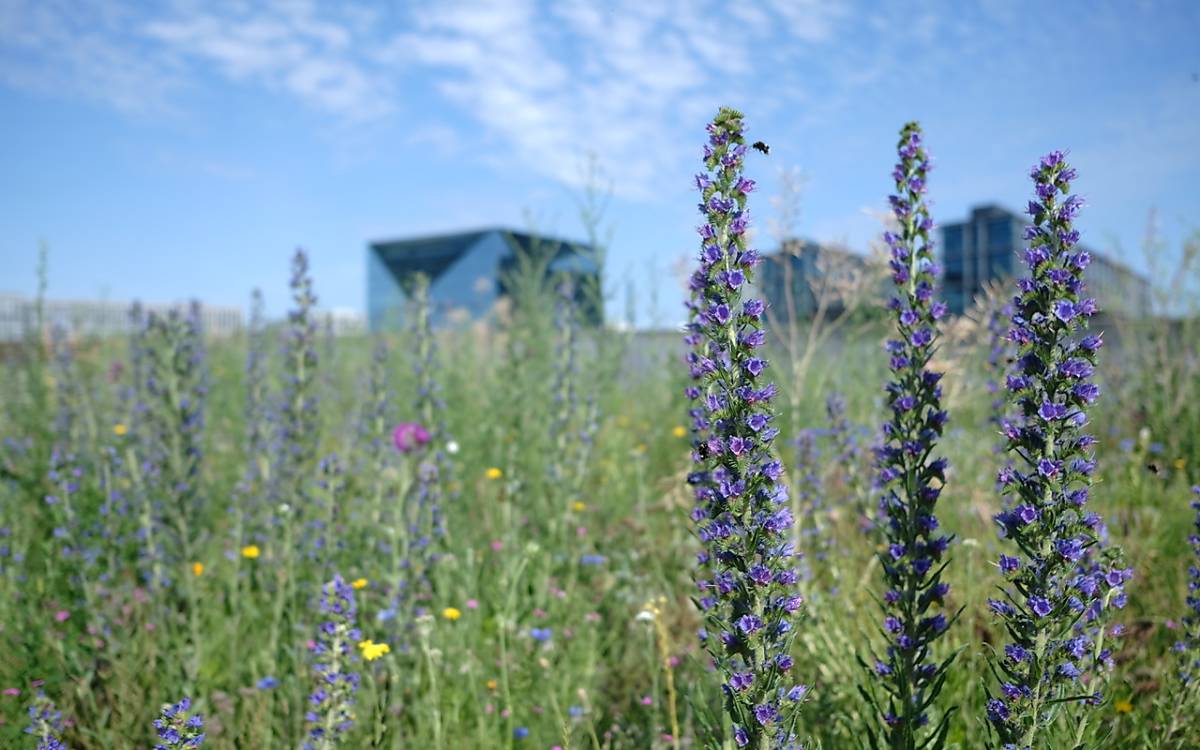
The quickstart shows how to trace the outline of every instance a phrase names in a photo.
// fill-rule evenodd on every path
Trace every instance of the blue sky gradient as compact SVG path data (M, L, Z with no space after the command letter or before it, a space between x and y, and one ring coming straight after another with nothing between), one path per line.
M195 297L214 304L246 304L251 288L262 287L273 314L285 308L288 255L298 245L310 250L323 307L365 308L365 246L368 240L497 225L581 237L575 203L588 153L595 153L615 192L606 214L613 231L609 273L614 313L623 314L626 282L634 283L640 323L671 324L681 317L678 267L694 253L697 218L691 175L697 170L704 123L722 103L745 111L749 137L771 144L770 156L750 158L748 170L762 188L752 202L760 249L767 249L779 170L795 167L805 176L796 233L866 251L880 230L898 130L907 119L921 120L935 164L930 189L938 222L959 220L977 202L997 202L1019 211L1029 195L1028 167L1046 150L1069 149L1088 206L1080 223L1085 243L1143 270L1142 244L1151 210L1164 245L1173 252L1200 220L1200 2L1066 2L890 3L784 0L761 2L495 2L377 3L253 2L73 3L56 0L0 0L0 292L33 292L38 242L50 245L50 296L167 302Z

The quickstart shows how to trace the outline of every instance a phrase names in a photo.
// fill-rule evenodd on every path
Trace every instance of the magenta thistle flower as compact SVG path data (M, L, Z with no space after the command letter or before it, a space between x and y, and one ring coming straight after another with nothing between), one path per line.
M397 450L402 453L409 453L426 444L430 441L431 435L425 427L418 423L401 423L394 428L392 435L394 444Z

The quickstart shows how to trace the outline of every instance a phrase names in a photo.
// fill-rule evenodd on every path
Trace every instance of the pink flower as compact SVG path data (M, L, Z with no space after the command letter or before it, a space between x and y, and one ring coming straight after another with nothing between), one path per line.
M535 608L533 611L533 615L538 618L543 618L546 616L546 612L540 608Z
M55 613L54 618L57 622L65 622L69 618L70 614L67 610L60 610Z
M393 439L396 449L402 453L408 453L423 445L427 444L431 439L430 433L419 423L401 423L393 429Z
M16 688L7 688L2 691L2 693L7 696L18 696L20 693L20 689Z
M640 701L642 705L648 706L653 705L653 700L651 696L647 695L642 697Z
M478 601L475 599L468 599L465 603L466 608L470 610L474 610L478 608Z
M506 718L508 718L511 714L510 710L508 708L504 708L501 712L501 717Z
M587 528L582 526L578 526L576 531L577 536L582 537L587 536Z
M491 550L498 552L503 549L503 544L500 540L496 540L491 542Z

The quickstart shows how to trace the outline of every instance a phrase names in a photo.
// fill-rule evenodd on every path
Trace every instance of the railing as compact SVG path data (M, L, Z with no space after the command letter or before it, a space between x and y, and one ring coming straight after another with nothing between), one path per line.
M133 324L130 314L132 304L124 302L73 300L44 300L42 311L46 330L59 326L78 334L102 336L126 334L131 332ZM37 301L31 298L9 295L0 295L0 341L17 341L37 324ZM201 305L200 314L203 329L208 336L224 337L239 333L245 326L243 311L240 307ZM142 304L145 313L165 314L173 309L187 310L188 304Z

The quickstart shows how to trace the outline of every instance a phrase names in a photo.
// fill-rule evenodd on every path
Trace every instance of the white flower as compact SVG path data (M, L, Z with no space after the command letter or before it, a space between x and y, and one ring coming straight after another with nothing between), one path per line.
M459 446L457 442L451 439L445 446L446 450L449 454L454 455L459 452Z
M648 610L642 610L636 615L635 620L642 622L652 622L655 618L654 614Z

